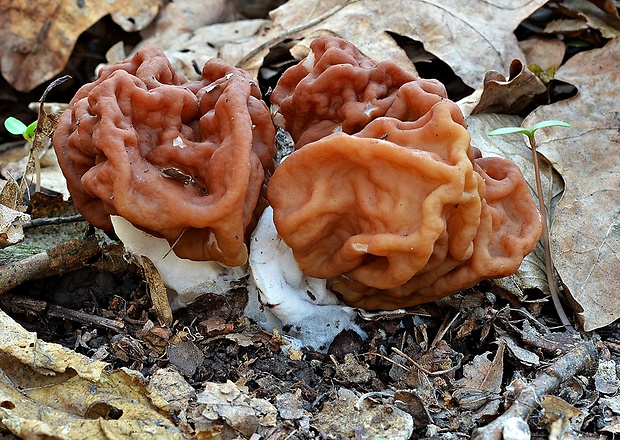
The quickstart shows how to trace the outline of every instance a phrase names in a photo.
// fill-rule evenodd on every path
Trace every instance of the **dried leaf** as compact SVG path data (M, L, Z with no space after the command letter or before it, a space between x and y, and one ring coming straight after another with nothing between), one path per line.
M505 335L499 338L498 341L504 343L510 354L515 358L522 364L526 366L538 366L540 363L540 358L534 353L524 348L519 346L513 339Z
M616 362L612 359L607 360L600 360L597 371L594 377L595 385L597 391L603 394L612 395L616 393L620 387L620 380L617 375L616 368Z
M474 359L463 367L463 378L456 382L456 388L453 393L454 398L462 409L468 411L475 413L474 418L478 418L497 414L501 400L500 396L503 374L503 356L505 349L505 344L500 343L496 354L492 361L488 359L489 352L474 357Z
M177 414L182 418L184 418L189 405L189 400L195 398L196 394L194 388L172 367L158 369L150 377L146 389L150 395L158 396L167 403L163 406L159 406L167 409L170 413Z
M620 280L618 276L620 239L620 157L617 153L620 138L617 128L620 124L620 115L617 98L620 93L620 37L609 42L602 48L577 54L558 70L555 78L575 85L580 93L574 97L551 105L540 107L525 119L524 126L529 127L542 120L557 119L569 122L573 128L549 128L536 131L538 151L549 159L565 180L567 190L555 209L551 232L551 248L556 269L573 302L573 306L586 331L591 331L609 324L620 317L620 304L617 300L617 294L620 290Z
M24 235L22 227L24 223L28 222L31 219L29 215L19 211L10 208L0 203L0 249L17 243L24 239Z
M23 203L23 194L20 189L19 185L13 177L9 175L9 178L4 185L0 194L0 204L5 206L11 209L16 210L25 211L27 207Z
M615 396L606 398L601 398L599 401L601 404L610 409L613 413L617 415L620 414L620 396L616 395Z
M147 256L141 255L140 259L144 274L144 276L156 315L161 322L167 326L171 326L173 322L173 317L171 307L168 298L167 291L161 276L152 261Z
M480 3L463 0L456 1L446 0L430 2L418 0L399 0L388 3L371 0L344 1L340 0L291 0L270 13L273 23L261 37L238 47L237 52L245 55L243 59L229 60L254 73L259 69L269 48L286 39L308 39L299 43L304 47L290 50L298 57L305 54L310 40L324 33L333 33L352 42L366 55L377 60L390 59L409 69L414 69L404 50L400 48L388 32L394 33L423 43L425 49L448 64L466 84L475 87L482 81L485 70L508 71L510 64L514 58L524 58L513 32L520 22L546 2L542 0L525 0L516 4L509 1Z
M195 373L197 368L204 362L204 356L201 350L190 340L184 340L177 343L169 345L166 350L170 363L178 369L180 373L190 378Z
M296 420L308 415L308 412L301 406L304 404L301 392L299 388L293 393L289 392L276 395L275 402L277 408L281 418L285 420Z
M457 386L462 388L464 387L480 389L492 393L497 393L501 392L501 387L503 372L503 355L505 348L504 344L500 344L496 354L492 360L487 359L490 352L475 356L472 362L463 366L463 378L458 381Z
M515 59L510 65L508 78L499 72L492 70L486 72L481 86L471 95L458 103L465 115L481 113L493 113L518 114L533 103L537 96L546 93L547 89L540 79L524 65L521 60Z
M368 398L361 402L357 399L342 396L325 402L320 413L314 416L312 420L312 425L325 432L337 438L373 438L373 437L405 440L410 438L414 427L411 415L395 407L390 406L391 410L387 410L388 405L380 403L373 404Z
M35 333L27 332L6 314L0 311L0 370L0 426L9 430L21 438L128 438L137 432L146 433L153 439L181 439L181 433L153 402L167 404L152 391L149 395L141 383L141 374L127 370L118 370L108 374L104 370L108 364L85 357L59 345L38 340Z
M560 3L559 8L562 11L585 22L588 27L599 30L604 38L615 38L620 36L620 19L617 12L613 15L606 12L591 2L586 0L565 0Z
M585 414L580 410L558 397L549 395L545 395L541 400L541 407L543 410L544 416L542 421L550 426L550 439L576 439L580 437L576 430L580 429Z
M151 21L159 10L162 0L142 0L137 2L128 0L85 2L81 1L35 2L24 0L8 0L0 3L0 42L0 64L2 75L17 91L28 92L57 74L65 67L75 43L80 34L104 16L110 14L127 31L139 30Z
M525 56L526 65L534 64L538 65L542 70L546 71L552 67L558 68L562 63L566 50L565 43L559 39L551 38L532 37L518 42Z
M601 9L610 14L620 19L620 16L616 7L613 0L590 0L590 3L591 2Z
M156 45L164 50L175 70L181 73L190 80L201 80L201 68L210 58L217 57L227 60L240 60L245 54L233 52L220 52L221 47L227 44L229 48L234 48L235 44L254 39L262 26L270 21L257 19L255 20L242 20L226 23L219 23L206 26L187 32L156 34L142 41L140 45L134 51L146 44Z
M265 400L256 398L250 396L247 387L239 387L229 380L223 384L207 382L203 391L195 397L199 405L196 410L197 415L194 419L197 438L206 438L221 430L222 426L226 424L242 434L244 438L249 438L261 428L272 427L276 425L277 410L272 404Z

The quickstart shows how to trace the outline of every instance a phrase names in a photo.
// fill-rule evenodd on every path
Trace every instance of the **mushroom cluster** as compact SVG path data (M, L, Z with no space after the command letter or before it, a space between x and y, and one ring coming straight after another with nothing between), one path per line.
M296 66L284 72L271 96L274 122L289 132L296 143L294 152L278 166L268 185L267 197L274 210L274 221L279 235L291 249L300 269L308 276L331 279L331 289L340 293L347 304L367 309L394 309L431 301L472 286L483 279L506 276L515 272L523 259L534 247L541 234L540 216L526 183L518 168L508 160L497 158L481 158L472 147L462 114L454 102L447 99L445 88L437 81L420 79L389 61L375 62L364 57L353 45L335 37L320 37L311 44L311 53Z
M244 264L248 257L247 240L265 203L261 201L265 177L273 168L275 130L268 110L256 85L248 73L214 58L205 64L200 81L189 82L175 71L162 51L154 47L143 47L131 59L103 68L95 82L83 86L77 93L62 116L52 141L76 207L90 223L105 230L112 230L110 215L120 215L142 230L167 240L179 257L194 260L216 261L230 267Z
M265 187L278 236L258 233L254 245L266 242L273 253L254 249L256 263L277 272L267 256L281 254L280 239L291 249L297 265L306 276L327 280L332 291L340 293L347 304L368 309L394 309L431 301L472 286L481 280L513 274L541 236L540 216L523 176L515 165L502 158L481 158L472 144L461 112L438 81L419 78L390 61L377 62L364 57L354 45L335 37L321 37L312 42L310 55L283 74L271 96L271 113L267 108L255 83L247 73L214 58L205 64L200 81L189 82L174 71L162 50L146 46L130 59L101 69L98 80L79 89L63 116L52 140L76 207L92 225L111 230L110 215L120 215L140 230L165 239L179 258L217 262L233 268L248 261L248 239L267 201L263 197ZM291 133L296 149L273 172L275 124ZM312 281L292 273L288 262L282 285L314 285ZM231 275L235 280L246 274L244 269ZM297 322L286 315L281 322ZM295 294L306 295L305 287ZM273 173L267 185L264 178Z

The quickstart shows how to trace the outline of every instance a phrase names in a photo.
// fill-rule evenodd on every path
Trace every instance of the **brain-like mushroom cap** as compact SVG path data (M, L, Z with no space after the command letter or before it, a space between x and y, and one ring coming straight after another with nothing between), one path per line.
M348 304L369 309L392 309L427 302L472 286L482 279L504 276L516 272L524 256L533 249L541 234L540 216L520 171L508 160L497 158L475 159L460 109L440 93L435 94L414 78L393 92L389 106L385 106L383 115L373 118L355 133L336 132L304 144L283 161L270 180L267 195L274 210L274 219L279 235L291 248L302 271L314 277L334 279L332 288L341 293ZM309 103L303 114L311 116L308 123L299 122L301 104L286 111L281 104L279 111L287 124L314 130L320 125ZM326 85L333 69L323 67L318 77ZM376 102L374 95L362 92L365 102ZM292 138L303 139L306 133L302 128ZM347 62L358 57L348 54L340 58ZM293 89L292 96L281 100L295 101L297 90ZM314 63L322 64L315 52ZM304 84L302 93L313 84ZM348 121L338 121L346 128ZM339 59L332 53L331 62Z
M403 120L416 120L427 112L436 102L447 96L445 88L440 82L432 79L421 79L390 61L377 62L366 58L350 43L335 37L320 37L311 43L312 52L301 62L284 73L270 96L271 108L275 123L289 132L295 141L297 150L306 144L336 132L353 134L361 130L371 121L383 115ZM404 95L415 93L416 105L410 105ZM400 89L407 83L411 88Z
M229 266L241 265L247 261L246 233L253 221L266 170L271 170L274 153L274 127L259 90L247 73L214 58L204 66L202 81L188 82L175 72L161 49L146 46L130 59L102 69L97 80L82 87L71 101L68 109L62 116L53 140L60 164L76 207L91 224L106 230L111 229L110 214L121 215L139 228L168 240L179 257L197 260L215 260Z

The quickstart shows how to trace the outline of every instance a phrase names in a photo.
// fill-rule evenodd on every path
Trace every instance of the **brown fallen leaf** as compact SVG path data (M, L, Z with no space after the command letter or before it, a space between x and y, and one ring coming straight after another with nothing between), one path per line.
M500 343L497 352L492 360L487 359L490 352L475 356L472 362L463 366L463 378L457 381L453 396L462 409L474 412L479 416L493 415L497 413L501 400L500 396L503 373L503 357L505 349L504 343Z
M556 79L572 84L578 88L578 94L570 99L539 108L526 118L523 125L529 127L542 120L563 120L572 124L572 129L542 129L537 132L538 151L549 159L565 180L566 188L563 198L556 207L551 228L551 245L555 266L585 330L591 331L609 324L620 317L620 302L616 300L620 287L620 280L618 276L620 240L620 158L618 154L620 115L617 97L620 93L620 38L615 38L601 48L577 54L556 72Z
M0 249L17 243L23 239L24 235L22 227L23 224L30 220L30 216L22 212L10 208L1 203L0 204Z
M0 249L17 243L24 239L24 235L22 226L30 220L30 215L25 213L26 206L22 205L23 196L18 184L11 176L5 183L0 192Z
M508 71L510 64L514 58L524 58L513 32L520 22L544 4L545 0L527 0L519 3L509 2L499 5L488 2L472 2L464 0L438 0L431 2L416 0L399 0L387 3L375 0L291 0L269 14L273 21L261 36L245 44L237 45L236 52L241 58L228 60L253 73L258 71L269 48L286 39L308 39L298 43L304 48L294 47L290 50L297 57L305 54L310 40L323 33L333 33L352 42L367 56L378 60L390 59L409 69L413 67L406 54L388 33L394 33L423 43L425 49L448 64L466 84L475 87L482 81L485 70ZM230 53L225 46L223 51Z
M182 340L170 344L166 350L171 366L172 365L182 374L187 377L192 377L198 368L204 361L204 356L201 350L190 340Z
M558 4L557 9L562 12L573 18L581 21L587 25L587 27L598 30L604 38L615 38L620 36L620 19L617 12L614 14L610 14L590 1L584 0L565 0ZM544 30L548 32L554 28L549 28Z
M566 51L565 43L561 40L554 38L544 38L535 36L518 42L525 56L526 65L534 64L538 65L544 72L550 68L555 67L556 71L562 62Z
M203 2L192 0L174 0L176 1L166 3L162 8L155 21L139 33L143 38L141 45L154 43L146 41L151 37L155 37L163 40L185 32L191 32L210 24L228 22L233 20L239 18L234 2L226 0L211 0L208 2Z
M190 80L201 80L201 68L210 58L219 57L223 59L239 59L242 55L231 56L221 50L222 46L236 47L232 44L255 39L262 26L268 24L269 20L256 19L254 20L240 20L231 22L211 24L191 31L173 33L155 34L143 40L134 52L140 47L148 44L157 46L163 49L175 70ZM122 56L115 56L120 60L125 58L124 51Z
M612 359L603 360L599 362L597 371L594 377L595 386L597 391L603 394L610 395L615 395L620 388L620 380L617 375L616 362Z
M459 106L466 116L470 114L485 113L518 114L527 108L531 108L536 99L546 93L547 89L541 80L531 71L527 68L521 60L516 59L511 62L508 77L497 71L491 70L485 73L483 82L474 93L459 102Z
M549 426L550 432L550 438L562 439L579 438L579 433L585 414L579 409L571 405L567 402L556 396L546 395L541 399L541 406L544 415L542 421L545 424Z
M610 14L620 19L620 16L617 9L616 5L615 5L613 0L590 0L590 1L601 9Z
M78 36L104 16L110 14L115 22L128 32L140 30L153 20L163 2L162 0L148 0L134 1L126 0L85 2L64 0L59 2L33 2L25 0L7 0L0 2L0 69L3 76L11 86L22 92L28 92L57 74L65 67Z
M312 418L312 426L337 438L371 438L376 437L403 440L410 438L414 427L411 415L393 406L372 399L374 393L369 393L355 399L355 394L351 391L341 388L337 393L338 395L325 402L321 411ZM377 392L379 397L386 393Z
M205 439L215 437L221 432L224 426L230 427L243 438L251 438L257 432L264 434L268 428L276 425L277 417L277 408L266 400L254 397L249 392L248 388L244 386L238 386L229 380L225 383L206 382L204 390L196 396L197 406L194 411L194 419L196 434L196 438Z
M140 258L145 280L148 286L149 293L156 315L160 321L160 322L169 327L173 324L173 317L171 307L168 299L166 287L159 272L151 260L147 257L143 255Z
M5 313L0 311L0 371L0 427L22 438L130 438L138 432L151 439L179 439L184 437L168 418L164 409L170 405L152 389L146 391L141 374L127 369L106 372L107 363L95 361L59 345L38 340L36 334L25 330Z

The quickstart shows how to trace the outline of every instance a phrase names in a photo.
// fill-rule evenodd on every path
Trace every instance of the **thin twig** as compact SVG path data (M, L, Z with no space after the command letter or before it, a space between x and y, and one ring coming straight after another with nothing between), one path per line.
M408 367L399 363L388 357L380 353L368 353L370 354L381 358L393 364L394 365L399 367L408 372L412 369Z
M187 230L189 228L185 227L180 234L176 239L169 249L162 258L163 259L164 259L172 252L174 248L178 243L181 239Z
M393 397L394 395L394 391L375 391L373 392L369 392L364 394L359 397L355 405L355 409L359 411L360 410L362 409L362 405L365 399L372 397Z
M48 316L51 317L66 319L84 324L89 324L119 333L125 328L124 323L118 320L114 320L99 316L55 305L50 305L48 311Z
M61 217L56 217L36 218L22 225L23 229L44 226L61 224L68 223L85 221L84 217L78 214L78 215L67 216Z
M435 347L438 342L443 339L443 338L448 331L452 326L457 319L461 314L461 313L459 310L446 326L446 319L447 321L448 317L447 315L446 317L442 323L436 335L431 344L431 347Z
M553 393L564 382L578 374L594 368L598 362L598 353L594 342L590 340L585 342L566 354L558 358L550 365L538 371L535 379L521 390L512 404L502 415L486 426L476 429L472 435L472 440L500 440L503 436L503 432L508 420L516 418L525 421L539 405L542 397Z

